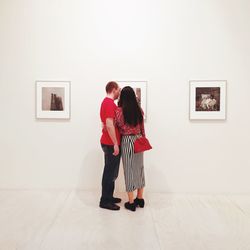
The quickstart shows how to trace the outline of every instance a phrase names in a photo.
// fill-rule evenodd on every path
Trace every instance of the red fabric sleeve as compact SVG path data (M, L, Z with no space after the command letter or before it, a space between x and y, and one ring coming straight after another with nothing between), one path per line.
M122 126L122 114L120 109L118 107L115 111L115 123L118 128L121 128Z
M114 119L115 117L115 110L116 108L113 103L108 102L107 104L106 102L105 113L106 119L109 118L110 118Z

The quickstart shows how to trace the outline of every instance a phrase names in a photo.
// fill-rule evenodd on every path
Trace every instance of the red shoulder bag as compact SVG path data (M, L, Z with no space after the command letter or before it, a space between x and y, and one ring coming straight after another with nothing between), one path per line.
M152 147L149 142L147 138L145 137L140 137L136 139L134 143L134 151L135 153L139 153L152 149Z

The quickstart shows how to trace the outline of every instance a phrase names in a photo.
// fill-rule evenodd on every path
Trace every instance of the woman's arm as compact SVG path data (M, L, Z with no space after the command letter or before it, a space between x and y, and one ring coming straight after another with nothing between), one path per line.
M141 133L143 137L147 136L145 134L144 121L144 117L143 120L141 124L140 125Z
M115 114L114 123L116 127L118 127L119 130L122 125L122 121L121 112L117 109L116 108Z
M143 118L141 125L140 123L140 128L142 136L145 137L145 133L144 122L144 112L142 108L141 109L141 110Z

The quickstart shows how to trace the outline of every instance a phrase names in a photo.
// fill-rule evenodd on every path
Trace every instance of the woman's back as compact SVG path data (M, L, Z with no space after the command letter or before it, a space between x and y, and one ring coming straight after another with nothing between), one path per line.
M130 125L127 123L125 121L122 108L120 107L118 107L115 112L115 121L116 125L118 128L122 136L123 135L135 135L142 134L143 136L145 135L144 126L144 121L143 121L135 126L134 125Z

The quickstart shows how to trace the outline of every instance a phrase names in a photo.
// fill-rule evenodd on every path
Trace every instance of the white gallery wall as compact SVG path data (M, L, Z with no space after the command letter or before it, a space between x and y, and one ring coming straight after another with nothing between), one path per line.
M145 165L147 190L165 192L226 193L241 193L250 192L250 131L250 70L250 0L105 0L0 0L0 188L68 188L99 189L103 167L103 157L99 142L101 127L99 119L99 106L105 94L104 87L109 80L148 80L147 99L147 116L146 131L154 149L145 154ZM199 121L194 122L189 120L189 80L227 80L227 121ZM71 119L67 121L47 120L35 120L35 80L58 80L71 81ZM124 191L122 170L118 182L118 189Z

